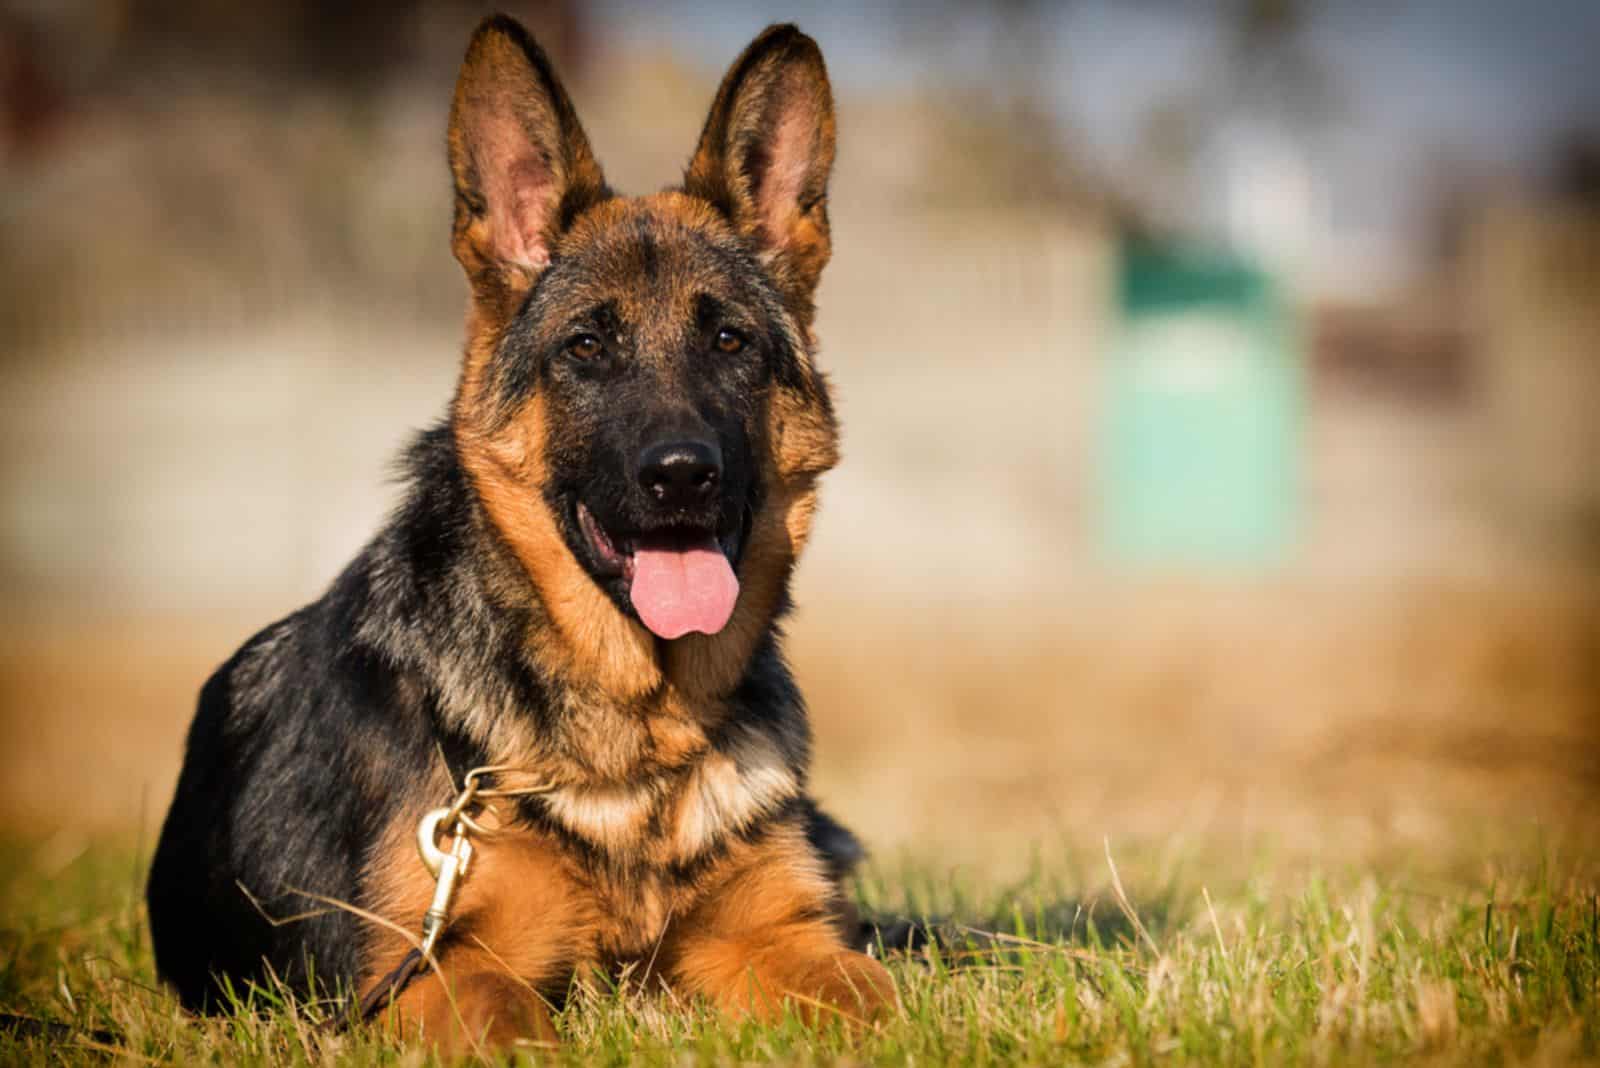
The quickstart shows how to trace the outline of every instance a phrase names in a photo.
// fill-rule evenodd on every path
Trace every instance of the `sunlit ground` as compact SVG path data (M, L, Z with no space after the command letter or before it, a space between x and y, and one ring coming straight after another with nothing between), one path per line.
M872 912L934 918L953 942L894 964L906 1013L871 1037L813 1036L796 1026L727 1028L692 1006L591 992L574 998L560 1020L570 1063L617 1062L640 1052L655 1060L1086 1061L1362 1062L1423 1055L1447 1060L1564 1063L1600 1055L1600 836L1595 597L1580 584L1518 591L1427 588L1376 593L1199 585L1108 589L1050 607L954 603L902 615L894 604L857 605L823 597L794 620L791 650L817 722L816 792L875 848L857 893ZM378 1035L324 1039L308 1025L325 1007L286 1005L270 990L224 1021L188 1022L154 979L139 891L195 683L240 635L166 620L131 629L104 623L11 637L0 672L7 707L32 710L4 721L6 843L0 894L6 937L0 1008L70 1025L68 1030L0 1040L11 1057L41 1056L46 1042L85 1062L109 1047L134 1059L375 1064L397 1055ZM1007 936L974 953L963 940L979 931Z

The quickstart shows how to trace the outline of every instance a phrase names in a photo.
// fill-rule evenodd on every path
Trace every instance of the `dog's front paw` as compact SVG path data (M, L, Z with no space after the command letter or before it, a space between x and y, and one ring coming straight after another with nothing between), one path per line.
M873 1022L890 1014L897 1006L897 994L891 974L882 963L862 953L849 950L842 950L835 954L810 963L785 983L788 993L808 1016L821 1023L833 1012L852 1022Z
M836 1019L859 1025L883 1018L898 1004L892 977L881 962L818 937L799 945L780 941L753 952L747 943L731 942L700 944L678 961L677 978L687 991L709 997L730 1014L772 1021L791 1008L813 1025Z
M449 982L434 974L421 978L396 1001L397 1018L393 1022L402 1036L432 1045L447 1062L466 1056L480 1056L506 1050L525 1039L552 1045L558 1040L549 1012L542 1001L524 984L504 974L486 971L469 973Z

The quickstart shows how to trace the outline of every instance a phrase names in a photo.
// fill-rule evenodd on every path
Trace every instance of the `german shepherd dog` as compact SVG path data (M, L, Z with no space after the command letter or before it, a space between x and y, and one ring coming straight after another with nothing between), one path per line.
M680 187L633 199L612 194L552 64L520 24L500 15L474 33L453 96L447 147L454 188L453 250L471 286L463 364L448 416L409 447L404 503L322 598L255 635L205 683L147 889L157 968L191 1009L218 1006L222 989L275 978L300 991L372 988L406 958L437 883L417 855L418 820L458 796L466 769L490 765L501 799L477 812L471 857L428 968L394 995L389 1024L451 1049L554 1036L546 1004L589 975L625 975L744 1014L870 1019L895 1005L895 987L881 963L852 947L841 880L860 847L808 797L809 723L778 641L791 571L811 527L818 477L837 462L837 428L826 381L813 364L813 293L831 250L826 194L836 139L830 88L819 47L791 25L768 28L739 57L720 86Z

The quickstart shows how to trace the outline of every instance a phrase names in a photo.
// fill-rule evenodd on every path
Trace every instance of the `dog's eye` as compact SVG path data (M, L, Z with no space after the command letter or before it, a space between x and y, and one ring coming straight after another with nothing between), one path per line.
M595 358L600 355L603 350L603 345L599 338L591 334L579 334L568 341L566 347L568 353L578 359L587 361Z
M741 351L745 346L745 341L741 335L731 329L723 328L717 334L715 341L716 348L723 353L732 354Z

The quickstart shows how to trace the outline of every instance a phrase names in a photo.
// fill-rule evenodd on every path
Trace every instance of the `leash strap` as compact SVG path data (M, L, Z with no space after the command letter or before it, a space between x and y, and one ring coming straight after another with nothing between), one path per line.
M366 1023L380 1010L401 994L410 983L423 969L425 958L420 950L414 948L403 959L400 964L375 983L356 1005L354 1020ZM328 1018L319 1025L320 1029L329 1033L336 1033L343 1030L351 1021L350 1014L340 1014Z
M357 1009L357 1018L363 1022L370 1020L380 1008L399 995L422 970L426 961L420 949L412 949L397 967L376 983L362 999Z

